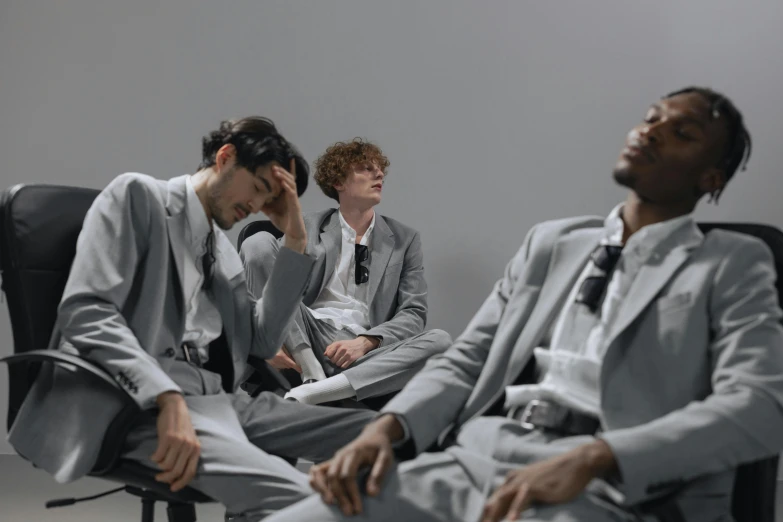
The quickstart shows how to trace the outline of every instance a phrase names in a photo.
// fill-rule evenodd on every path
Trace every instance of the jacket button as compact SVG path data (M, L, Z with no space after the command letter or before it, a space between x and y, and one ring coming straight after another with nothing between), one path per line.
M170 347L165 350L165 355L168 357L174 357L176 353L174 349Z

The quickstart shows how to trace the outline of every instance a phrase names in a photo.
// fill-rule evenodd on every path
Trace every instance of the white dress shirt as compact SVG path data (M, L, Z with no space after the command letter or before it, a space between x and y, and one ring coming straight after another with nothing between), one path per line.
M330 280L310 307L311 312L314 318L331 323L336 329L346 329L357 335L365 332L370 326L368 296L369 298L369 283L364 283L359 285L355 284L355 249L357 234L345 220L338 209L338 214L341 227L341 243L338 264L334 271ZM375 224L375 213L369 227L358 244L365 246L369 244L369 240ZM366 265L369 269L369 257Z
M185 331L183 337L182 342L198 348L199 353L202 363L207 361L209 343L218 338L222 331L222 318L211 297L202 288L204 278L201 265L201 259L206 251L206 239L211 229L206 213L193 187L191 179L189 176L186 180L186 215L188 223L186 242L188 246L184 258L184 272L183 276L186 311ZM214 270L218 270L216 258Z
M506 387L506 407L521 406L534 399L552 400L582 412L598 416L600 405L600 387L599 383L602 360L607 348L607 335L621 308L629 290L640 269L665 239L681 227L692 225L692 215L683 216L643 227L630 237L610 278L602 303L594 314L586 306L575 302L581 284L588 277L603 273L589 260L569 295L548 339L542 341L543 346L534 349L537 368L544 376L538 384ZM618 205L605 220L605 235L600 244L622 246L624 223L621 216L622 205Z

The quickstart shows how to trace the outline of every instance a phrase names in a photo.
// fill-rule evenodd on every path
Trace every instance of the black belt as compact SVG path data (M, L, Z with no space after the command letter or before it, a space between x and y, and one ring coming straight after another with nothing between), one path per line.
M508 413L508 417L518 420L524 428L531 430L538 428L555 432L564 435L593 435L600 430L600 421L591 415L582 413L552 401L542 400L532 400L524 406L512 408Z
M180 348L180 352L177 357L178 359L186 361L199 367L202 367L202 363L200 355L197 347L192 346L183 344Z

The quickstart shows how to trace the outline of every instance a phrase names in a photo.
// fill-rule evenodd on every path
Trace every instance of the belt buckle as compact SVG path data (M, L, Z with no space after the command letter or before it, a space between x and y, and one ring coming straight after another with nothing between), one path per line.
M540 399L533 399L525 405L519 420L521 426L529 431L535 430L536 426L528 421L541 403Z

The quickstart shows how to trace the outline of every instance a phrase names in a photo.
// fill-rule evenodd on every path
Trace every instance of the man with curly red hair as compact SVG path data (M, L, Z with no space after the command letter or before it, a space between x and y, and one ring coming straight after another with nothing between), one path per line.
M348 142L340 142L329 147L316 163L315 181L326 195L339 203L339 207L304 215L308 238L307 252L317 260L302 303L292 322L283 347L271 363L278 368L300 371L303 384L290 391L285 397L311 404L386 396L400 390L431 356L443 352L451 343L450 335L441 330L424 331L427 312L427 286L424 278L421 240L417 231L391 218L377 214L373 208L380 203L389 162L378 146L358 138ZM266 232L246 238L240 249L252 295L261 296L281 243Z

